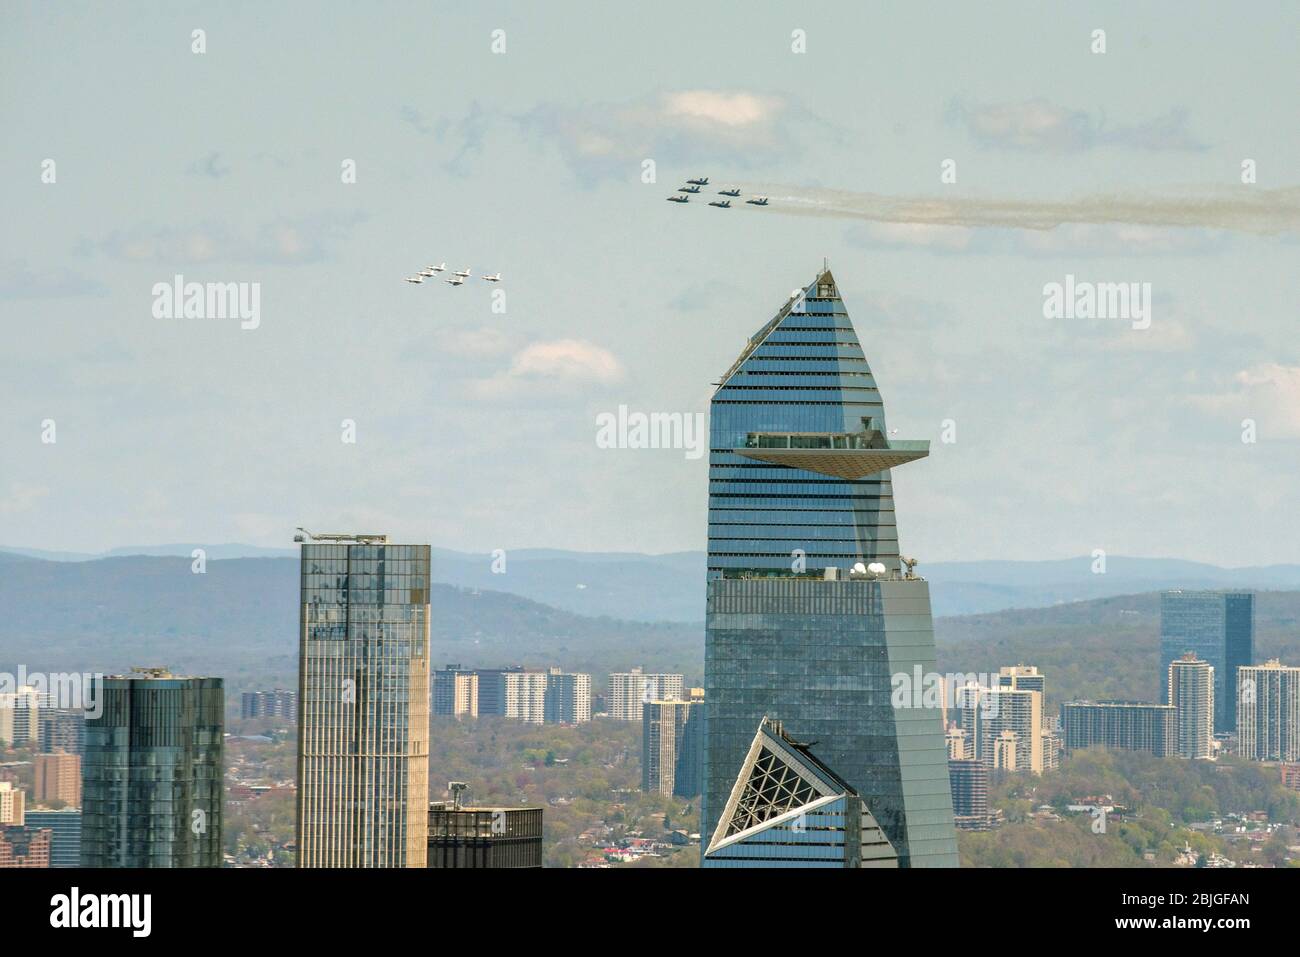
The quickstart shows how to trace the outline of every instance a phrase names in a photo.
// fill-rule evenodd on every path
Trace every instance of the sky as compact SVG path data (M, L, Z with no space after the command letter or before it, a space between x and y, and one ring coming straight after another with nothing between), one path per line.
M1259 2L1243 14L1205 3L991 4L268 4L6 4L0 26L0 162L5 228L0 234L0 545L83 551L178 541L288 546L294 529L371 532L468 551L536 547L663 553L705 546L708 461L675 449L601 448L596 416L617 410L698 413L744 344L828 259L900 437L932 440L931 457L894 475L900 541L923 561L1060 558L1093 552L1185 558L1232 566L1300 561L1300 339L1297 329L1297 5ZM1044 317L1045 285L1077 281L1150 284L1150 328L1122 318ZM258 319L169 316L156 288L184 282L257 284ZM770 207L664 203L688 176L770 193ZM465 286L401 281L421 267L441 263L474 271ZM1050 229L1016 211L1043 204L1079 217Z

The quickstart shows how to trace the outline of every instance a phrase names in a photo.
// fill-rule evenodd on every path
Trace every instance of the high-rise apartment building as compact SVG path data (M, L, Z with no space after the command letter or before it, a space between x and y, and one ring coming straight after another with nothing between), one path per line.
M711 402L705 684L708 705L702 833L714 833L750 747L754 728L767 715L779 716L789 735L817 743L818 755L843 778L874 816L902 866L957 866L957 857L941 708L920 698L895 709L891 700L892 676L934 673L935 657L928 585L900 555L891 485L893 469L928 455L928 443L891 438L880 392L831 273L825 268L810 285L797 291L753 337L723 376Z
M25 826L0 826L0 868L47 868L51 866L50 857L52 834L48 829Z
M1263 761L1300 762L1300 668L1281 665L1279 660L1273 659L1262 665L1241 667L1238 672L1237 715L1236 720L1238 754L1249 758Z
M668 796L694 797L700 793L702 765L704 706L702 701L666 700L643 703L642 791Z
M1020 664L1013 666L1004 666L999 669L998 686L1018 690L1036 691L1040 694L1045 694L1045 676L1034 666Z
M53 868L75 868L80 866L81 824L81 814L80 809L70 807L57 810L26 810L26 826L36 830L46 829L50 831L49 866Z
M24 825L25 793L9 781L0 781L0 825L19 826Z
M37 803L61 802L66 805L79 808L81 804L81 760L79 755L58 752L50 754L38 754L33 757L34 775L33 797Z
M40 735L40 749L47 754L59 751L80 755L84 749L85 731L85 711L79 708L42 708L39 713Z
M152 868L219 867L222 861L224 695L222 678L177 676L157 667L102 679L100 716L87 716L85 752L82 756L82 821L81 864L86 867Z
M505 716L507 712L507 700L506 675L524 672L523 666L512 666L498 669L480 669L476 670L478 693L477 713L481 716Z
M1168 674L1168 702L1175 708L1175 754L1192 759L1208 759L1212 756L1215 688L1214 669L1207 662L1189 652L1170 663Z
M1254 594L1246 592L1199 591L1171 590L1161 594L1160 686L1166 689L1170 664L1190 651L1214 668L1214 732L1229 732L1233 730L1236 716L1237 669L1254 663Z
M663 700L679 700L683 698L684 676L679 674L646 674L638 667L624 673L613 673L608 676L609 682L606 703L608 717L615 720L640 721L643 715L642 706L646 701Z
M1157 757L1167 757L1175 752L1175 709L1173 705L1138 702L1103 702L1077 701L1062 703L1061 710L1064 748L1066 752L1097 746L1113 749L1146 751Z
M241 697L241 718L279 717L295 721L297 717L297 691L282 689L273 689L260 691L244 692Z
M389 544L382 535L305 535L301 553L301 609L298 740L298 866L303 867L425 867L427 853L430 683L429 546Z
M469 717L473 718L478 716L479 698L479 677L475 672L463 670L459 664L449 664L443 669L433 673L433 714L441 716Z
M590 674L562 672L559 668L551 668L548 673L545 694L545 723L573 725L589 722L591 718L592 681Z
M989 779L989 767L984 762L974 759L950 759L948 764L949 770L952 801L956 826L964 830L987 830L991 823L988 801Z
M10 692L0 693L0 741L14 747L27 747L39 741L40 716L43 696L34 688L23 685Z
M545 723L549 674L545 671L534 669L524 669L519 671L509 671L502 676L502 692L504 696L504 716L527 723L538 724Z
M955 715L973 748L971 756L980 760L991 769L1011 771L1028 771L1041 774L1044 768L1043 750L1042 691L1000 683L996 688L985 688L971 683L955 689Z

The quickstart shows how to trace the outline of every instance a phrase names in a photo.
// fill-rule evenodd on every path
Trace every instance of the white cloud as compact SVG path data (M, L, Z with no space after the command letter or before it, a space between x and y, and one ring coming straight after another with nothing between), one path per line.
M571 390L575 386L612 383L621 380L624 375L623 366L611 352L586 340L562 339L531 343L515 354L508 369L487 379L479 380L471 385L472 393L481 398L495 398L512 396L527 392Z
M1211 411L1234 417L1254 419L1258 423L1260 440L1265 441L1270 434L1291 438L1300 437L1300 366L1288 366L1273 362L1255 364L1235 374L1228 386L1220 391L1191 397L1193 403Z

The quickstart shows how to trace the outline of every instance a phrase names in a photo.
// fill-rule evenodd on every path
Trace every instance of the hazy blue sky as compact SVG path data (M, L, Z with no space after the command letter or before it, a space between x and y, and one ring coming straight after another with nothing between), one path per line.
M6 4L0 19L0 165L5 227L0 245L0 544L82 550L178 540L286 545L294 527L371 531L467 550L531 546L658 551L704 547L707 463L675 451L598 449L595 416L604 410L699 411L746 340L828 256L900 436L934 440L932 457L895 474L901 541L923 560L1068 557L1096 549L1239 564L1299 561L1300 361L1296 235L1080 224L1045 233L884 224L663 202L685 176L912 197L1057 200L1186 188L1209 194L1296 186L1299 141L1295 3L993 4L691 4L619 4ZM1151 283L1153 324L1043 318L1043 286L1070 273L1085 281ZM152 287L180 273L193 282L260 282L260 327L243 331L236 320L154 318ZM405 285L403 276L439 261L505 275L506 315L492 314L486 283ZM1258 184L1240 184L1242 159L1258 162ZM939 183L943 159L957 161L957 184ZM956 420L957 443L938 443L943 419ZM1258 442L1241 442L1241 419L1257 420ZM659 182L641 183L642 159L656 160ZM1106 54L1089 52L1093 29L1106 29ZM340 442L341 420L356 420L357 443ZM806 30L807 54L791 52L792 30ZM191 53L191 30L202 28L207 53ZM357 182L340 182L345 159L356 160ZM491 52L492 30L505 30L506 53ZM42 183L42 160L56 161L56 183ZM57 442L41 443L45 419L55 420Z

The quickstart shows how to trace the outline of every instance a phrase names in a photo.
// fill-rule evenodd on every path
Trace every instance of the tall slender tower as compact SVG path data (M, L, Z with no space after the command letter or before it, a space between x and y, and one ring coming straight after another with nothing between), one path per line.
M893 705L893 678L934 672L935 656L928 584L901 561L891 488L891 469L927 456L928 442L890 439L878 388L829 269L824 269L809 286L794 293L771 320L753 336L721 382L711 402L711 435L705 685L705 777L701 834L713 833L760 722L768 715L799 740L816 743L816 751L860 795L897 853L900 866L956 866L958 862L941 709L919 693Z
M390 545L382 535L304 535L301 553L301 603L298 740L298 865L302 867L426 867L427 852L430 664L429 600L430 548L426 545Z
M1175 731L1176 753L1184 758L1205 759L1212 757L1213 731L1215 708L1215 669L1207 662L1188 652L1170 664L1168 672L1168 702L1175 707Z

